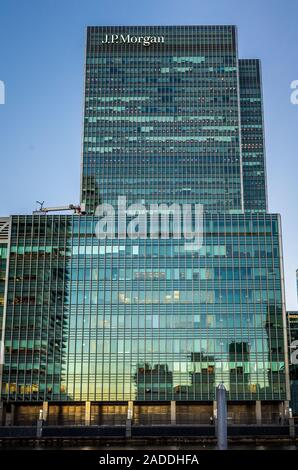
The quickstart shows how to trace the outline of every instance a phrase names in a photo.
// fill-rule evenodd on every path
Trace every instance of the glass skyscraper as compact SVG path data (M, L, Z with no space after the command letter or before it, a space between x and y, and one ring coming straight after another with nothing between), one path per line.
M119 195L125 194L129 201L163 202L186 201L204 204L205 210L212 212L241 213L243 209L243 189L240 140L239 75L235 27L190 27L88 27L87 40L85 84L85 105L81 200L86 203L88 212L92 212L100 201L114 202ZM161 41L145 46L141 43L121 42L128 39L144 37L157 38ZM108 34L109 43L103 44Z
M55 215L11 216L10 221L2 343L3 357L1 398L5 406L15 406L16 420L30 419L42 403L49 422L57 422L59 414L67 422L123 422L129 408L136 422L208 422L215 409L215 387L223 381L228 392L230 418L237 422L271 422L287 412L289 396L288 358L280 216L267 213L266 175L260 66L257 60L238 59L236 28L232 26L123 26L119 27L88 27L86 48L84 128L81 176L81 202L86 204L87 215ZM185 240L173 237L174 222L167 238L150 236L147 231L137 238L97 238L96 229L99 218L95 208L102 203L117 205L118 196L126 196L128 204L201 204L203 208L203 245L185 250Z

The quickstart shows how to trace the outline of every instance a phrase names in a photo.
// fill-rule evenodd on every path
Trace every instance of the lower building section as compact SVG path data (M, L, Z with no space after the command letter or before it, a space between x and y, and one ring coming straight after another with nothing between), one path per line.
M128 418L135 425L213 425L216 419L216 402L177 402L173 401L164 403L140 402L104 403L91 402L67 403L1 403L1 425L36 426L37 420L42 416L46 424L54 426L92 425L103 426L125 425ZM228 403L228 424L249 424L253 425L270 424L284 424L288 421L289 413L288 401L266 401L232 402Z
M9 402L86 402L112 403L132 400L136 402L212 402L215 398L215 387L223 381L230 401L282 401L288 399L289 391L280 223L277 215L262 214L256 215L220 215L204 214L203 244L188 244L184 238L127 238L97 239L98 218L89 216L13 216L11 220L11 234L8 247L7 298L4 313L3 337L2 400Z

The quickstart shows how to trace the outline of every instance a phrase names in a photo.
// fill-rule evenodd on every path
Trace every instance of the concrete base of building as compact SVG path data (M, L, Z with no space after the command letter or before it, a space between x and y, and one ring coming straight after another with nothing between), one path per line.
M40 445L56 447L62 445L69 446L71 441L73 446L97 445L101 444L118 445L129 441L130 444L149 444L190 443L206 444L208 442L216 443L215 426L205 425L133 425L129 423L118 426L52 426L36 423L36 426L0 426L0 445L8 445L12 447L24 446L27 442L31 447L34 440ZM277 446L283 443L297 442L291 433L288 425L229 425L228 430L228 442L249 443L274 442ZM296 425L296 436L298 430Z
M127 425L127 421L134 425L213 425L216 412L216 402L181 402L177 401L161 402L92 402L46 402L36 403L28 402L2 403L0 411L1 425L12 426L36 425L38 419L42 418L46 425L55 426L95 425L100 426ZM230 401L228 405L228 425L282 425L288 423L288 402L268 401Z

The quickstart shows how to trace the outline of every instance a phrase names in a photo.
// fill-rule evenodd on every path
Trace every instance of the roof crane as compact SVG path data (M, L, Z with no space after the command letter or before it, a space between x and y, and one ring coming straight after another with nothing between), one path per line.
M74 213L78 215L82 215L86 214L86 206L84 202L80 205L70 204L66 206L48 207L44 207L44 201L40 202L41 201L36 201L36 203L40 206L37 210L33 211L33 214L46 214L49 212L67 211L70 210L74 211Z

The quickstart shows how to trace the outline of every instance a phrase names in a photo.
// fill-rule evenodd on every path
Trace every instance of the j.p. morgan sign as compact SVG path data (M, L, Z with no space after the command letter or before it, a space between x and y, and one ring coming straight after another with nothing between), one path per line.
M128 44L140 44L147 47L153 45L151 44L160 43L164 43L165 41L164 36L137 36L129 34L105 34L101 44L121 44L119 43Z

